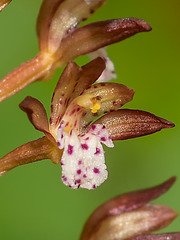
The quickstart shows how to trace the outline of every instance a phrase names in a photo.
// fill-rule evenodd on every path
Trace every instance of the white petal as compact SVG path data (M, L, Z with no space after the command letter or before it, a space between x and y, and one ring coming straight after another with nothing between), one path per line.
M95 135L99 137L99 141L103 143L107 146L111 148L115 147L114 146L113 141L111 139L107 130L103 125L99 124L93 124L89 130L88 132Z
M97 187L103 183L107 178L108 174L106 169L104 153L101 143L102 142L112 147L112 144L110 139L106 132L107 132L102 125L98 124L92 126L96 126L96 129L90 129L87 134L79 135L76 134L75 130L72 130L69 134L63 131L63 140L62 137L62 128L59 128L57 132L57 141L60 145L60 149L64 145L64 149L61 161L62 169L62 180L64 184L70 187L75 189L80 188L93 189ZM102 137L106 137L109 139L106 141L102 141Z
M106 68L105 69L101 75L98 79L97 82L105 82L118 77L117 76L115 73L115 70L113 62L109 59L107 55L106 48L101 48L94 52L88 54L88 55L90 59L94 59L98 57L100 57L104 59L106 64Z

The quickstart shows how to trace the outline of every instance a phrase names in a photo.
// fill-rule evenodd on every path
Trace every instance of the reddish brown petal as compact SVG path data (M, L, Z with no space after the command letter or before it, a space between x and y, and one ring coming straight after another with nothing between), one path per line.
M87 221L85 225L81 236L81 240L85 240L90 239L91 234L96 231L96 226L100 224L103 220L110 216L114 215L118 215L123 213L132 211L143 206L147 203L155 199L160 196L168 190L172 185L175 181L176 177L171 178L165 182L157 186L148 189L142 190L137 191L121 195L108 201L97 208L92 214Z
M99 224L97 223L95 231L86 239L93 240L122 240L142 234L144 234L159 230L165 227L171 223L177 215L175 211L170 208L166 206L158 205L147 204L142 207L135 210L118 215L113 215L106 218Z
M143 20L138 19L134 18L129 18L125 19L119 19L93 23L77 29L66 37L62 42L60 47L55 57L61 62L66 62L77 57L94 51L98 49L114 43L118 42L134 35L137 33L142 32L150 31L151 27Z
M174 124L162 118L156 116L150 113L144 111L136 110L121 109L105 115L96 121L95 123L103 124L107 129L110 135L112 140L121 140L133 138L142 136L154 133L164 128L170 128L174 127Z
M75 97L79 96L82 91L88 87L97 80L97 79L101 74L105 67L105 63L103 62L105 61L100 58L98 58L83 66L82 68L76 65L75 63L71 62L69 63L63 72L58 82L53 95L51 106L50 131L55 135L56 129L58 127L59 123L63 116L67 107Z
M105 63L103 59L99 57L98 57L87 64L83 66L82 67L82 71L79 79L77 83L77 85L74 92L72 94L71 101L76 97L78 97L83 91L91 86L100 76L105 68Z
M101 106L99 110L95 113L92 113L90 109L84 109L86 115L81 118L80 128L82 132L84 130L83 129L87 127L88 124L99 116L100 116L105 113L116 110L123 106L125 104L133 99L134 94L134 90L133 90L122 84L112 83L100 83L92 86L83 92L82 97L87 95L91 95L99 101Z
M76 27L78 23L86 19L98 8L107 0L90 0L86 1L82 0L44 0L43 4L42 4L38 18L37 25L37 31L39 39L40 50L48 50L52 52L56 51L60 44L62 39L71 31Z
M127 239L130 240L180 240L180 232L176 232L178 233L167 233L163 234L147 235L143 235L132 238Z
M36 99L29 96L25 98L19 105L22 111L26 112L27 115L30 121L36 129L42 132L54 143L56 143L55 140L49 132L49 126L46 111L44 108L44 107L41 102Z
M45 137L44 137L37 140L29 142L19 147L6 155L2 158L0 160L0 176L1 176L10 170L18 166L34 162L45 159L50 159L55 163L59 163L61 158L62 150L58 149L54 144Z
M13 0L0 0L0 11L1 11Z
M56 134L54 132L60 121L61 120L68 105L72 94L76 86L81 72L81 68L76 64L72 62L70 62L65 69L62 74L57 84L52 98L51 107L50 127L50 131L54 134Z
M52 64L52 59L47 55L38 54L36 57L18 67L7 75L1 80L0 81L0 101L2 101L18 92L26 86L38 79L39 79L45 76L43 75L49 74L49 70Z

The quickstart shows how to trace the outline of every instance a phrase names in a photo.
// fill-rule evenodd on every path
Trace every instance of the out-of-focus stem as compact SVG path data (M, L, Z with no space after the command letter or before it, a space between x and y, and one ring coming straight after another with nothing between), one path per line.
M17 68L5 76L0 82L0 101L2 101L7 98L13 95L17 92L24 88L27 85L33 82L38 79L42 78L45 74L47 74L52 65L53 61L53 59L49 54L39 53L36 57L21 65Z
M14 168L18 166L38 161L45 159L51 159L53 163L59 163L61 158L62 151L56 147L55 146L54 144L45 137L43 137L39 139L34 141L29 142L17 148L3 157L0 161L0 176L4 175L5 173Z
M0 0L0 13L9 3L13 0Z

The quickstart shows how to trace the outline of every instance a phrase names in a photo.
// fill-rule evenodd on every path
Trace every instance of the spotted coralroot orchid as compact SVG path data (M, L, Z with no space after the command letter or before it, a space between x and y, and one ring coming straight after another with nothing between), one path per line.
M13 0L0 0L0 13L9 3Z
M166 206L162 205L150 204L149 202L155 199L160 196L164 193L171 187L175 180L175 176L165 182L157 186L148 189L127 193L116 197L106 202L97 208L91 215L85 224L81 235L80 240L145 240L180 240L180 232L174 233L151 235L145 235L161 229L169 225L177 216L177 212Z
M104 59L98 58L81 67L72 62L69 63L63 72L58 82L53 95L51 105L51 114L49 124L47 117L46 112L42 104L36 98L28 97L20 104L20 108L27 113L29 119L36 129L44 133L45 137L25 144L3 157L0 161L0 174L2 175L16 166L49 158L56 164L61 163L62 169L62 180L64 184L72 188L80 188L94 189L106 180L108 174L106 169L104 153L102 143L109 147L113 147L113 140L125 139L150 134L165 128L173 127L174 125L170 122L143 111L133 110L119 110L124 104L132 100L134 94L134 90L130 89L124 85L115 83L99 83L92 85L99 77L105 68Z
M31 83L37 80L42 80L46 81L51 79L57 68L61 67L79 56L93 52L108 45L121 41L136 34L136 33L150 31L151 27L143 20L132 18L119 19L97 22L80 27L76 27L79 23L85 20L107 1L105 0L44 0L41 6L37 22L37 33L39 41L39 53L32 59L23 64L4 77L0 82L0 102L16 93Z

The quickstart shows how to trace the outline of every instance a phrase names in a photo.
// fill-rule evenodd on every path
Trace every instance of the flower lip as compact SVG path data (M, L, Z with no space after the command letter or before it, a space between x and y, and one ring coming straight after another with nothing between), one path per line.
M113 144L105 128L101 125L94 125L84 134L78 134L74 129L69 132L65 130L66 126L66 122L60 123L57 133L57 139L58 145L60 149L64 149L61 161L62 169L62 180L64 184L74 189L81 188L94 189L104 182L107 178L107 173L104 156L104 152L101 143L103 143L109 147L113 147Z

